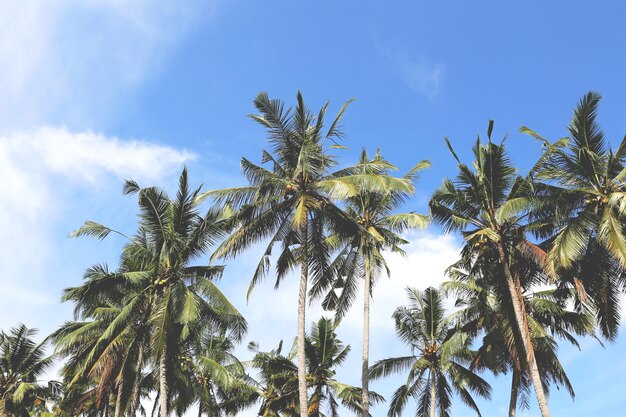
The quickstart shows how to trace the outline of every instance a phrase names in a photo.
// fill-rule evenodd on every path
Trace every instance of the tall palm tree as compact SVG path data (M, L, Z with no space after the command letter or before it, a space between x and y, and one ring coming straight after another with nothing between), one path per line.
M447 231L461 231L465 239L464 250L478 257L488 254L492 267L500 269L502 278L507 289L509 302L513 312L512 327L521 342L542 417L549 417L550 414L530 335L520 279L521 271L515 268L515 260L526 256L540 262L539 248L526 239L529 211L539 204L533 193L532 184L525 178L518 176L506 153L504 141L498 145L490 141L494 121L490 121L487 134L489 143L482 144L479 136L473 149L475 160L472 169L460 161L450 144L446 139L449 149L456 160L459 172L455 180L445 179L442 185L434 194L430 203L431 213L434 221L444 226Z
M354 196L347 198L345 211L348 216L363 227L354 229L354 234L335 243L341 247L332 268L337 276L333 286L324 301L323 306L336 311L336 320L341 320L354 301L360 281L363 281L363 337L362 360L362 393L363 417L369 416L369 383L368 372L369 368L370 320L370 303L375 283L382 270L389 272L383 253L387 251L404 254L401 245L409 243L400 235L406 231L425 227L428 221L427 217L413 212L403 213L395 213L410 195L404 186L394 188L390 187L382 192L363 188ZM364 149L359 162L360 172L382 175L398 168L389 163L377 152L371 160ZM412 168L403 178L414 185L420 171L430 166L430 161L423 160ZM313 295L323 291L323 284L312 289Z
M205 215L200 215L198 198L202 188L189 189L187 170L183 169L176 198L170 199L164 190L155 187L141 188L132 180L127 181L124 187L125 194L137 194L140 212L139 230L124 248L121 264L129 263L134 268L125 269L119 273L105 274L68 293L80 300L80 306L106 300L99 300L98 288L113 286L138 288L124 295L124 307L118 312L90 353L90 359L99 360L108 347L121 346L121 335L133 331L133 325L144 319L149 329L150 358L157 371L160 417L168 417L169 404L173 402L172 391L168 385L180 365L180 357L193 339L203 334L207 329L223 329L235 340L240 340L247 328L246 321L219 290L213 281L220 276L224 268L220 266L190 266L191 262L201 256L229 231L229 219L223 211L211 209ZM126 236L115 230L89 220L71 236L94 236L102 239L113 233Z
M46 340L37 344L33 339L37 330L27 328L25 325L21 324L7 332L0 331L0 416L5 417L13 416L20 417L28 417L30 412L42 404L46 397L47 386L43 384L40 379L43 375L52 365L54 360L54 356L46 356L45 351Z
M472 392L489 399L492 390L487 382L464 365L470 362L471 352L469 348L471 340L464 332L460 332L445 315L442 296L437 289L431 287L422 292L412 289L406 289L411 304L397 308L394 314L396 331L400 339L411 347L411 355L380 360L370 368L370 377L376 378L408 370L407 382L395 390L388 413L389 417L400 416L409 399L413 398L417 404L416 415L420 417L435 417L438 409L439 416L448 417L451 404L451 392L456 392L463 402L480 415L478 408L472 397Z
M345 103L327 130L324 126L328 102L315 116L305 104L299 91L295 111L285 110L281 100L270 100L266 93L260 93L253 102L259 114L250 117L267 129L270 151L263 151L262 163L271 163L271 169L266 169L243 158L241 163L243 172L251 186L208 192L203 195L239 209L236 219L239 226L235 232L223 242L214 255L220 257L235 256L252 244L269 239L269 243L253 276L248 293L268 274L273 247L280 244L280 253L276 260L276 287L295 266L300 266L300 279L298 297L297 346L300 416L308 416L305 353L305 316L309 279L315 285L317 280L329 276L330 250L325 238L328 231L340 234L348 234L359 225L352 222L332 201L356 194L363 184L381 190L392 184L399 186L403 184L408 192L412 186L405 181L383 176L362 174L349 167L332 173L337 161L329 151L343 135L340 122L349 102Z
M547 238L548 260L550 267L559 272L560 278L567 280L577 288L579 298L585 302L592 301L596 309L598 321L604 337L612 340L616 337L620 318L619 295L626 287L626 235L624 229L626 218L626 136L621 140L615 151L609 146L596 120L597 109L601 96L591 91L579 101L568 129L570 137L551 143L525 126L521 130L543 142L545 153L533 171L535 178L543 183L537 186L544 198L553 204L545 204L541 211L536 213L537 221L542 226L537 229L539 237Z

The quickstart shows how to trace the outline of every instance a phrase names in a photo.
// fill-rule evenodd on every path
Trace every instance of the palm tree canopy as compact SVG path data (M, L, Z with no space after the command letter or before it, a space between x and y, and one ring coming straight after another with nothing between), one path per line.
M529 404L530 380L527 373L526 359L511 324L513 313L507 300L508 296L502 278L494 275L495 269L479 265L475 262L462 260L448 269L448 274L454 279L443 284L445 291L458 297L455 306L461 308L452 316L463 332L467 332L470 338L481 337L478 349L472 361L472 369L488 369L496 374L513 372L514 384L518 391L511 394L519 397L520 405L527 408ZM594 333L594 322L590 311L586 310L580 312L569 310L567 306L572 294L572 290L555 288L533 291L526 286L533 283L534 279L525 279L521 282L525 287L524 296L531 338L545 391L549 392L550 385L564 386L573 397L574 391L557 355L557 339L566 340L579 348L576 335L588 335ZM469 271L464 270L468 264L472 266Z
M221 244L215 254L220 257L235 256L253 243L270 240L252 279L248 294L269 272L272 251L275 245L281 245L280 253L276 261L276 286L297 265L306 259L314 282L324 276L328 276L329 261L329 249L323 237L328 230L344 235L358 227L332 202L357 194L362 187L381 191L391 186L410 192L414 189L409 180L374 174L390 165L384 160L365 163L369 170L362 166L345 168L333 171L338 162L330 149L342 148L336 144L344 136L340 121L351 100L344 104L328 129L325 128L325 115L330 103L326 103L316 115L308 108L299 91L295 109L285 109L282 101L270 99L266 93L260 93L253 102L259 113L250 117L266 128L270 148L262 153L262 164L270 164L271 168L267 169L244 158L241 163L243 173L250 186L210 191L203 194L199 198L212 198L217 202L238 209L236 220L239 228ZM307 248L306 254L298 248L304 243Z
M54 356L47 356L45 350L46 340L37 344L33 339L37 332L21 324L7 332L0 331L0 398L6 411L12 415L21 416L30 416L29 411L37 409L37 403L42 403L48 395L46 386L40 380L53 364Z
M223 266L205 265L189 265L219 240L224 238L231 228L229 212L212 208L201 216L198 197L202 188L190 189L186 168L180 175L178 192L172 200L165 191L156 187L142 188L132 180L125 182L124 193L137 195L140 213L139 226L135 235L131 237L94 222L87 222L71 236L95 236L102 239L113 233L125 236L128 241L121 255L119 270L111 272L104 266L94 266L87 271L84 285L67 289L63 299L76 302L77 318L87 319L82 322L68 323L55 336L59 348L71 357L67 371L73 385L98 374L100 399L115 386L118 394L124 394L123 406L139 403L130 393L136 393L142 377L142 368L159 363L159 378L174 381L181 372L181 359L198 340L215 332L235 341L240 341L247 329L246 321L214 283L223 273ZM180 410L190 405L183 395L189 392L176 390L174 385L168 394L168 401Z
M583 302L593 302L603 335L610 340L616 336L620 318L619 295L626 287L624 271L626 264L626 239L623 228L626 212L626 136L621 140L616 150L609 146L596 119L600 95L591 91L579 101L569 126L569 137L558 140L552 143L525 126L521 130L541 141L544 147L544 154L531 173L542 183L537 185L537 191L546 203L533 214L536 224L535 231L539 237L547 239L545 245L548 249L548 263L552 270L559 271L562 278L573 283L578 290L578 295Z
M340 405L356 413L361 413L361 389L341 382L336 379L336 371L346 359L350 351L350 346L343 344L336 336L336 322L325 317L312 324L311 334L307 335L306 346L307 384L310 390L309 415L313 417L338 417L340 413ZM286 356L281 355L282 341L278 348L270 352L258 352L252 362L259 372L260 379L257 385L260 389L263 400L259 413L263 416L297 416L298 405L297 367L292 361L295 355L294 350ZM384 399L375 392L369 392L371 404L380 403Z
M470 344L471 339L452 325L452 321L446 318L442 295L437 289L431 287L422 292L412 289L407 289L409 305L396 308L394 315L397 336L411 348L411 354L406 356L384 359L377 362L370 368L370 376L375 379L396 373L408 371L407 382L394 392L388 413L389 417L401 415L409 399L414 399L417 404L416 416L426 417L435 413L434 406L440 416L448 416L452 400L451 395L454 391L465 404L481 415L471 393L490 399L491 391L489 384L467 367L471 358Z
M331 266L332 279L320 280L311 290L311 294L315 297L327 291L322 307L336 312L336 319L341 319L347 312L356 297L359 281L363 279L366 266L370 271L370 294L381 271L390 272L384 257L384 251L405 254L401 246L408 243L400 234L411 230L425 228L428 223L428 217L414 212L396 213L399 208L411 195L404 185L405 180L414 187L420 172L430 166L430 161L423 160L412 168L401 178L404 182L392 183L384 190L371 190L366 187L361 187L356 195L346 198L344 211L350 219L361 227L352 228L350 234L333 235L328 238L330 245L339 251ZM359 162L354 171L365 174L390 176L390 171L396 171L396 167L383 158L379 151L371 158L364 149Z

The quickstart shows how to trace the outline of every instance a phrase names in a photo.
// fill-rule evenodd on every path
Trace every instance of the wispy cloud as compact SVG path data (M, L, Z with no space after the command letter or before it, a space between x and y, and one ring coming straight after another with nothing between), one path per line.
M425 96L430 99L434 98L439 94L443 81L446 69L445 64L436 62L434 63L420 57L419 58L411 57L407 54L400 54L398 58L398 62L405 81L412 90Z
M77 285L80 275L64 277L69 268L77 268L82 262L75 262L75 256L63 252L65 237L69 230L59 230L61 222L71 220L74 228L86 219L82 217L94 210L93 203L97 198L113 203L117 194L102 196L119 187L122 179L130 177L146 181L161 180L179 169L182 164L194 158L191 152L142 141L129 141L88 132L74 133L64 129L42 128L32 132L0 137L0 208L0 217L3 221L0 230L0 303L4 310L0 317L0 328L5 328L19 321L26 321L32 326L41 326L48 330L52 320L56 326L61 318L58 305L60 289L72 282ZM73 218L76 211L81 213L81 218Z
M0 126L5 131L58 122L84 127L94 120L105 116L118 100L122 99L147 80L157 74L162 63L179 39L206 15L213 12L214 1L190 0L175 2L167 0L97 0L89 1L65 0L54 1L42 0L32 0L25 2L0 2Z

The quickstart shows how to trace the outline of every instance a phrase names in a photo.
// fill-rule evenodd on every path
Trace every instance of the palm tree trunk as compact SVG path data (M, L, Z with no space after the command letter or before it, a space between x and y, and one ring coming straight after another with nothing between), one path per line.
M0 399L0 417L8 417L8 415L6 411L6 401L3 397L3 399Z
M519 372L515 366L513 368L512 382L510 398L509 409L509 417L515 417L517 405L517 401L519 384Z
M500 261L503 267L506 281L509 291L514 312L517 330L520 335L525 352L527 361L529 374L531 378L542 417L550 417L550 414L546 397L541 380L529 332L524 303L519 280L514 278L509 267L508 260L502 244L498 243L497 247L499 253Z
M143 363L143 358L144 348L143 343L140 342L139 346L139 350L137 360L136 374L135 383L133 387L132 401L131 408L131 415L135 415L138 408L140 404L140 393L141 374Z
M123 383L120 381L118 384L116 398L115 404L114 417L122 417L122 403L123 387Z
M163 417L168 417L168 394L167 379L166 375L167 367L166 357L167 353L167 348L165 344L159 362L159 383L160 405L160 411L159 415Z
M308 276L308 253L307 255L308 227L307 222L304 222L300 229L301 248L303 255L301 267L301 276L299 289L298 304L297 339L298 375L299 406L300 404L300 417L308 417L308 398L306 376L305 334L305 319Z
M436 396L436 388L434 372L431 368L431 372L430 401L430 417L436 417L436 403L437 405Z
M370 319L370 299L371 273L369 260L365 258L364 295L363 326L363 341L362 364L362 417L369 417L369 378L368 374L369 366L369 341Z

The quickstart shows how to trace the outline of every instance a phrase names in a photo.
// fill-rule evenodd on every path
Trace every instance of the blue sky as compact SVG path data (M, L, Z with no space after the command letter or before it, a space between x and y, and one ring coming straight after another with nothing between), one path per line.
M453 1L449 2L254 2L214 0L95 0L90 2L33 0L28 2L0 1L0 166L1 182L0 273L0 329L21 321L46 333L71 316L71 307L57 304L62 288L79 283L84 268L96 262L115 263L122 241L111 239L101 243L66 239L67 234L89 218L131 232L135 223L134 201L120 196L121 180L131 176L144 184L172 186L184 163L190 168L193 180L209 189L242 183L238 162L243 155L256 161L265 142L262 130L245 116L253 111L252 100L260 90L293 104L298 88L314 110L330 99L336 112L343 101L356 97L345 117L348 151L341 155L346 164L354 160L362 147L381 148L385 156L404 170L423 159L430 159L434 166L425 173L410 208L425 212L427 199L445 175L454 175L454 163L441 139L446 135L465 158L477 134L485 131L489 119L495 119L495 137L509 135L510 154L522 171L537 158L540 145L517 132L524 124L551 138L562 137L577 99L590 89L603 94L599 118L608 138L615 144L626 133L624 68L626 52L625 6L619 2L518 3ZM595 341L583 340L581 353L563 344L562 358L578 395L574 403L560 390L550 396L553 416L622 415L626 341L622 335L603 349ZM404 285L423 287L442 281L442 269L453 260L461 243L433 228L415 235L407 259L392 259L393 279L381 283L374 303L372 359L404 351L393 338L392 310L402 299ZM252 322L250 337L267 349L295 334L293 283L274 293L268 281L246 305L244 294L256 255L254 250L233 262L221 285ZM357 384L360 324L356 310L339 331L342 338L353 345L352 360L340 376ZM508 403L508 378L493 379L494 401L480 404L484 416L503 415ZM376 382L374 388L387 396L399 381ZM472 415L467 409L455 406L454 415ZM373 415L382 417L386 410L380 406ZM522 415L539 415L534 407ZM309 317L316 319L320 309L313 309Z

